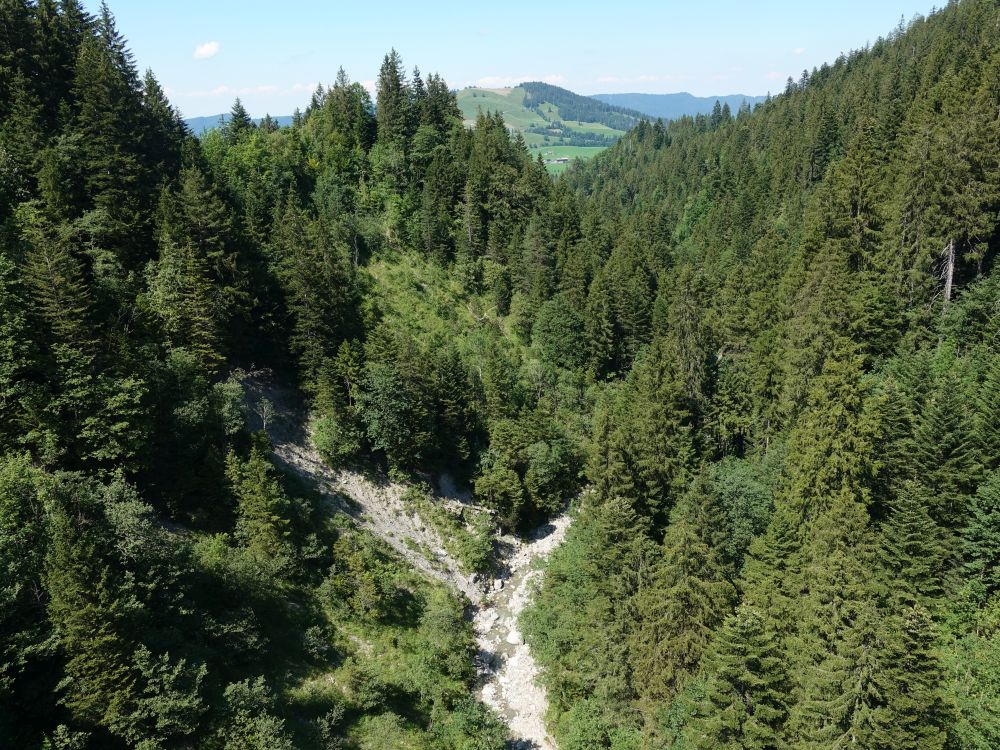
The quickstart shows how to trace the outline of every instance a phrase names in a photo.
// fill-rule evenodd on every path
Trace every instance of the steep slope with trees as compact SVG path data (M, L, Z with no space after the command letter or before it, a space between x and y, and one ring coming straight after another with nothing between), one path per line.
M585 305L592 373L613 382L596 397L587 473L597 490L551 563L527 633L545 669L553 728L563 750L602 747L986 748L998 741L996 597L989 579L992 488L997 480L995 373L1000 363L1000 286L995 270L1000 233L1000 5L960 1L789 83L784 94L754 109L637 127L625 141L568 177L586 208L583 223L601 221L617 241L591 281Z
M1000 8L995 0L959 0L809 74L763 105L656 125L642 123L595 161L554 182L497 113L482 113L469 130L446 83L384 56L375 105L342 70L287 127L253 120L237 100L226 124L197 140L186 130L151 73L140 75L108 8L91 18L75 0L11 0L0 4L0 733L18 748L502 748L508 733L497 715L474 699L476 642L459 597L418 570L274 461L264 402L248 415L240 371L264 366L308 401L313 444L330 469L383 473L413 489L412 501L470 569L490 572L491 551L423 487L449 474L504 532L522 532L550 519L590 485L522 623L550 700L549 730L561 749L717 747L989 748L1000 744L997 509L1000 504L1000 275Z
M141 77L107 7L92 18L77 3L17 2L0 4L0 308L0 567L3 581L0 736L21 747L410 747L499 748L507 732L497 717L473 699L476 645L459 596L409 567L378 539L350 524L309 487L274 465L266 431L254 431L270 410L247 415L239 367L270 365L289 388L304 388L315 414L315 442L333 467L349 462L417 480L443 467L468 483L490 444L497 478L488 502L507 528L532 525L579 487L579 430L540 403L545 396L516 365L524 344L500 324L522 282L507 270L504 256L520 257L520 238L555 188L495 117L483 117L474 133L463 128L452 93L438 76L407 76L396 53L386 56L379 82L380 109L342 72L289 128L254 123L237 100L226 126L198 141L186 130L150 73ZM400 322L415 288L380 287L379 268L400 268L406 256L420 272L448 276L470 314L460 322L443 309ZM490 565L481 539L458 537L470 565ZM449 335L456 326L469 333L465 345ZM487 252L496 256L486 284Z

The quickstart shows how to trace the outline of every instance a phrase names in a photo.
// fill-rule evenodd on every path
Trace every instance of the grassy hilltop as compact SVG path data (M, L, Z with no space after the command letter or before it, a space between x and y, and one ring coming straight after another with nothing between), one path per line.
M527 83L515 88L499 88L493 89L470 87L459 91L457 97L458 105L467 124L472 125L480 111L501 111L507 126L521 133L533 155L541 155L550 171L558 173L567 167L569 162L557 161L561 159L589 159L615 142L642 118L638 113L605 104L557 87L536 83Z

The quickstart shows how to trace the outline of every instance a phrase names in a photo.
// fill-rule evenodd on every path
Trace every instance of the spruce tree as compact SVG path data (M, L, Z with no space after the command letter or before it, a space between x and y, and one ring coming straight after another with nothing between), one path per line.
M246 306L244 269L237 254L230 246L231 222L226 208L198 169L184 169L178 189L164 191L160 204L159 228L160 258L147 269L150 288L149 299L155 312L160 316L172 346L192 349L210 372L218 367L224 357L225 346L224 331L229 323L240 318Z
M134 149L137 138L138 95L130 78L134 71L123 70L112 39L87 35L82 43L77 61L74 83L74 95L78 103L74 131L79 134L78 178L86 193L86 204L74 207L79 211L95 206L126 222L135 222L133 211L138 207L132 202L140 179L140 167ZM121 233L132 227L127 224L118 228Z
M631 662L639 699L650 708L658 702L670 699L697 670L700 660L714 633L729 613L736 599L736 590L725 578L725 571L718 554L702 538L710 532L697 524L706 520L686 504L679 508L664 538L661 556L653 570L650 584L637 594L634 606L638 624L630 644Z
M258 561L280 564L287 559L291 549L289 543L289 516L290 508L289 501L274 474L274 470L267 458L259 447L254 446L247 461L243 462L232 452L227 459L226 470L231 489L238 503L236 534L238 541L250 551Z
M873 545L866 511L858 500L842 492L833 498L828 509L810 525L808 543L803 547L801 568L794 585L801 591L794 633L788 638L788 653L792 656L791 673L795 679L788 721L789 736L794 746L804 748L825 748L848 742L865 704L872 678L867 646L877 621L875 605L879 594L873 573Z
M33 468L27 455L11 454L0 461L0 571L3 581L0 585L0 632L4 636L0 651L0 696L6 705L23 707L22 702L47 681L43 673L34 672L34 664L43 657L42 642L50 636L50 626L39 610L44 604L44 587L46 542L44 502L42 497L43 477L37 469ZM0 717L0 728L6 722Z
M800 553L803 533L797 513L782 503L772 513L766 532L755 539L749 548L739 584L743 596L742 601L767 617L768 625L782 636L786 636L794 632L798 592L795 588L802 562Z
M878 431L872 415L866 408L866 390L862 383L861 357L856 353L856 346L847 339L838 338L825 360L819 375L812 384L806 408L798 420L789 438L790 448L787 491L793 505L806 520L819 517L838 496L851 496L867 499L874 466L874 438Z
M916 604L887 617L881 628L876 648L876 660L879 668L873 674L874 688L873 693L878 699L855 728L855 738L859 745L874 750L937 750L947 746L951 714L940 689L947 681L935 646L936 634L930 616L922 606Z
M31 391L29 373L35 369L36 350L31 339L24 292L18 282L15 267L4 251L0 250L0 451L13 448L19 433L25 426L22 399L28 396Z
M249 133L253 131L256 127L252 119L238 96L233 104L228 118L222 128L223 135L227 142L231 144L235 144L239 142Z
M161 243L160 258L152 268L149 281L151 306L162 319L165 332L173 347L189 349L196 355L207 372L214 372L224 360L219 292L211 276L207 261L193 245L187 243L179 245L165 238Z
M409 134L410 118L410 96L402 61L398 53L393 49L384 57L376 84L376 108L377 138L380 143L392 143L403 147Z
M283 211L272 232L272 245L278 261L277 268L285 294L287 307L293 322L290 342L292 350L298 355L304 381L311 386L315 384L325 361L334 355L341 341L352 331L355 296L355 281L345 248L335 242L327 225L309 217L300 205L296 196L290 192Z
M142 109L143 156L149 171L150 191L158 189L166 179L173 176L179 170L186 129L177 112L170 103L151 70L147 70L143 78Z
M74 254L67 239L62 236L58 228L52 227L34 208L24 210L19 216L23 234L30 245L25 254L22 277L32 302L32 311L49 329L51 340L76 347L85 352L93 350L94 338L93 322L90 315L94 303L83 274L82 264Z
M972 425L974 438L979 455L979 462L986 471L1000 468L1000 366L1000 355L987 353L985 378L978 388Z
M111 540L101 512L100 488L94 482L78 476L63 476L50 491L46 504L49 544L46 554L46 585L49 617L58 636L58 646L65 659L65 678L60 684L62 699L74 717L81 721L108 726L118 717L132 713L136 696L136 678L132 664L136 619L141 609L129 594L127 578L123 579L111 553Z
M976 493L971 499L968 516L968 522L963 534L963 551L966 571L980 580L990 593L1000 590L1000 524L996 523L1000 515L1000 471L993 471L979 487Z
M911 483L904 487L895 504L892 513L882 529L880 559L887 573L893 601L908 605L919 603L926 607L931 606L943 593L943 579L949 552L946 542L947 536L930 515L931 499L919 486Z
M929 395L916 417L910 461L910 471L932 494L934 502L931 512L936 521L950 531L958 531L965 516L967 498L971 493L980 470L962 385L954 373L949 373L940 381Z
M787 717L787 703L790 684L787 664L776 634L766 626L766 618L754 609L744 606L729 616L703 660L703 670L708 679L704 695L696 705L695 711L685 730L693 748L736 750L778 750L785 747L783 739L783 724Z

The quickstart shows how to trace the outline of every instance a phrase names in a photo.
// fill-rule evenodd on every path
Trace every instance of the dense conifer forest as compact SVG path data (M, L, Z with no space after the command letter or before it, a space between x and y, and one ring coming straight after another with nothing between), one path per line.
M1000 746L1000 114L1000 5L994 0L957 0L789 83L783 93L752 109L638 125L610 150L554 180L494 113L465 128L449 84L385 55L374 99L342 70L287 127L252 120L238 99L225 126L195 138L150 72L140 73L108 7L91 17L77 0L0 0L0 747L84 750L418 748L501 750L508 734L500 718L476 699L475 637L460 594L421 573L274 459L267 400L250 406L246 384L262 369L308 403L310 439L329 467L382 476L418 491L445 473L468 490L493 524L461 550L469 569L490 574L492 532L522 533L569 509L573 525L552 557L523 627L548 692L548 727L561 750L738 749L988 750Z

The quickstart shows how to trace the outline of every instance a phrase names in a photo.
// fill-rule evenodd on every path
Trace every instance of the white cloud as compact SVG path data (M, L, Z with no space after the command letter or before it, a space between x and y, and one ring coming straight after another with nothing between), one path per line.
M623 79L618 76L610 75L602 75L597 78L595 82L602 83L618 83L623 82Z
M798 56L802 55L806 50L804 47L797 47L792 50L792 54Z
M369 80L363 80L360 82L363 88L365 88L373 97L376 92L376 81L368 79Z
M220 50L220 43L217 41L210 41L197 46L192 56L195 60L202 60L211 58L217 55Z
M789 76L788 74L776 71L772 71L767 73L767 77L769 80L780 81L785 81Z
M551 85L555 85L560 86L564 84L566 80L564 75L558 74L548 74L542 78L542 81Z

